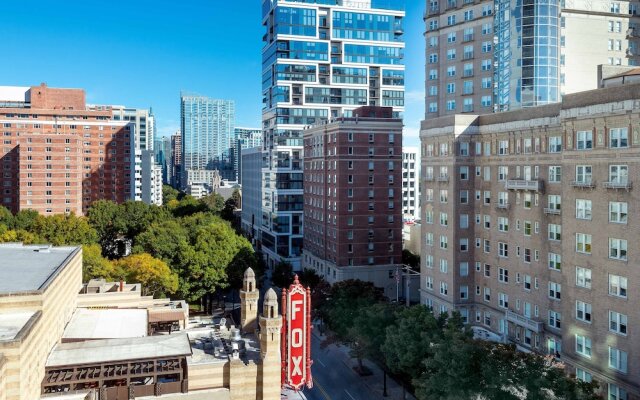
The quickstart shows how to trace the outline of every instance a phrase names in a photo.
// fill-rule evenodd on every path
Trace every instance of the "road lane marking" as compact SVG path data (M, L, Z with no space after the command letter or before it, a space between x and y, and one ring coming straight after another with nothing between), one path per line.
M326 400L332 400L330 396L328 395L324 389L321 384L319 384L316 380L314 383L314 387L317 387Z
M345 392L352 400L356 400L346 389L344 390Z

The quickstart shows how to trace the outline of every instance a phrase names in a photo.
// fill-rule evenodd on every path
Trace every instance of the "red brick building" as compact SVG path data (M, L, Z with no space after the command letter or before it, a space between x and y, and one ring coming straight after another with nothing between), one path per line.
M303 267L312 269L331 283L347 279L359 279L373 282L387 291L389 296L396 289L395 272L401 261L402 239L402 120L392 118L391 109L376 107L364 107L354 111L354 118L341 118L307 129L304 134L304 236Z
M33 209L45 215L72 212L82 215L93 201L104 199L122 202L129 198L131 190L131 135L132 125L126 121L114 121L110 109L87 111L84 91L79 89L55 89L42 84L34 87L0 87L0 126L3 142L0 151L0 204L15 212L24 209Z

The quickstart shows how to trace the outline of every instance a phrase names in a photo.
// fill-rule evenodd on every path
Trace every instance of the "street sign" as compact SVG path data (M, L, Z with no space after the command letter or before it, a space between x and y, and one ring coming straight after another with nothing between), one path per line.
M306 289L300 284L296 275L293 283L288 290L283 289L283 302L286 315L284 317L285 325L282 338L284 355L282 355L283 387L288 387L296 391L300 390L305 384L310 388L312 387L310 349L311 319L310 289Z

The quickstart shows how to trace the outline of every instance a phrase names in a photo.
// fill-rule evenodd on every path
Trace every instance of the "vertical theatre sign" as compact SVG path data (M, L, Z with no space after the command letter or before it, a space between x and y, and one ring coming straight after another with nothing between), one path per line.
M311 372L311 312L310 289L306 289L300 284L296 275L293 283L288 289L283 289L282 298L283 309L285 313L283 320L284 328L282 332L282 386L298 391L305 385L309 388L313 388Z

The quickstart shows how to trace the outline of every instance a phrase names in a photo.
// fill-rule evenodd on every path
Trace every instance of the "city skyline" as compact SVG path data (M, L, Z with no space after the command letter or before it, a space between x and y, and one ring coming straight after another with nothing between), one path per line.
M165 1L155 2L144 0L127 5L127 15L138 15L134 23L120 24L121 16L115 12L105 12L96 5L73 0L64 9L73 9L74 13L64 12L53 3L43 0L28 4L7 4L6 15L13 16L0 24L0 32L7 40L7 50L18 60L32 60L35 53L47 59L46 63L25 62L19 69L13 64L0 66L4 84L22 86L42 81L53 87L84 88L87 92L87 104L125 104L130 107L151 108L156 116L158 136L171 136L180 126L179 99L182 90L214 98L223 98L237 101L237 126L261 126L261 58L263 29L261 25L260 0L251 0L252 4L198 1L190 7ZM405 145L414 146L418 144L419 123L424 118L424 90L423 1L407 2L407 15L405 23L407 77L406 82ZM74 51L73 63L57 54L60 47ZM243 42L243 52L232 51L238 40L214 39L234 37ZM187 29L179 25L186 20L190 21ZM58 29L61 23L66 26L64 30ZM233 80L232 75L244 77Z

